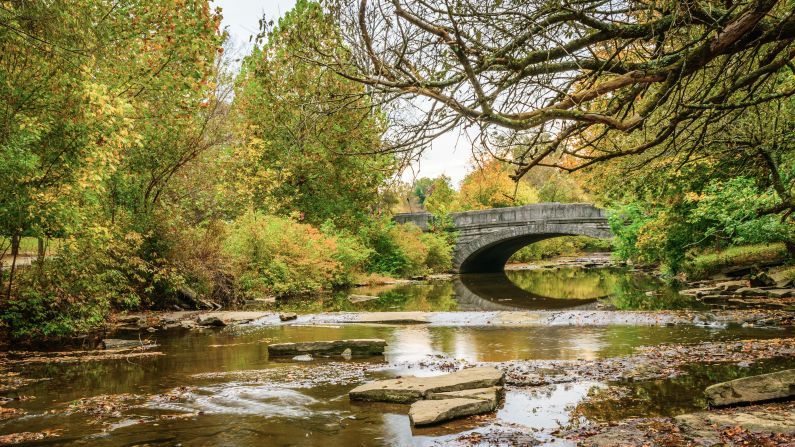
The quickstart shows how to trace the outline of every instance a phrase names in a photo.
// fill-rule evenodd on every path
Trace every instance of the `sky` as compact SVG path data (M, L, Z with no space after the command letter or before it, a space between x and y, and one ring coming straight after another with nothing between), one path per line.
M450 176L454 185L458 185L469 170L469 163L472 158L471 149L468 139L456 132L451 132L441 136L434 140L430 149L425 151L419 163L414 165L403 174L403 180L411 182L413 178L428 177L436 177L440 175ZM211 0L213 5L222 8L223 26L227 28L235 45L244 49L248 47L249 37L258 33L259 27L259 19L264 16L268 20L275 20L293 7L296 0Z

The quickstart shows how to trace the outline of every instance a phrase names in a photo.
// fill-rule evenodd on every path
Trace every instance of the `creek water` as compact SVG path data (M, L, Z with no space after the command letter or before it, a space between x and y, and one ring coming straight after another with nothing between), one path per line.
M569 441L556 438L557 428L593 421L607 421L636 416L669 416L704 408L701 390L708 384L749 373L788 366L789 361L776 361L739 368L715 365L693 366L689 374L680 378L625 384L633 397L621 405L603 405L585 400L589 394L610 384L583 381L542 387L508 389L505 400L495 415L465 419L426 429L411 429L405 405L349 402L347 392L362 381L396 376L441 374L425 365L456 359L474 362L599 359L631 354L636 347L672 343L775 338L795 335L789 330L735 327L719 328L680 325L667 327L620 325L585 327L474 327L347 325L332 326L262 325L255 324L232 328L146 334L157 343L162 356L77 363L26 364L21 371L27 377L49 378L18 390L7 397L27 396L5 406L26 410L26 416L0 421L0 434L59 430L57 437L37 441L32 445L149 446L281 446L293 445L354 446L447 445L485 427L510 427L527 433L528 443L537 440L548 445L575 445ZM282 304L284 308L307 310L465 310L490 309L491 304L512 308L575 308L594 305L645 308L685 307L697 305L650 278L615 270L560 269L552 271L518 271L503 276L468 278L464 288L453 282L404 285L386 290L369 290L380 298L355 305L337 296ZM384 357L303 361L268 359L267 344L275 342L343 339L348 338L384 338L388 344ZM473 299L492 283L492 293ZM486 439L485 445L500 445L499 439Z

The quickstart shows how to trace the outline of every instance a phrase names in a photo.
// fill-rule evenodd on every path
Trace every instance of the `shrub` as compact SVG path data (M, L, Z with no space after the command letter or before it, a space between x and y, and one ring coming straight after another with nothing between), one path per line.
M421 234L421 240L427 248L427 253L425 261L425 265L431 273L438 273L448 271L452 269L452 245L446 234L433 232Z
M132 309L140 304L140 296L145 292L147 278L151 272L150 266L137 255L143 239L139 233L114 234L104 229L94 229L75 237L63 240L57 255L45 259L43 263L21 270L10 300L0 310L0 319L15 338L63 337L91 332L102 327L113 309Z
M326 234L311 225L298 223L289 219L249 211L229 227L229 235L224 243L224 253L229 257L237 285L245 296L256 297L266 295L288 295L327 290L351 280L349 270L362 263L368 252L352 238Z
M362 229L359 236L363 243L372 249L364 267L368 272L403 277L419 276L434 272L448 271L452 265L452 246L449 235L441 231L428 233L423 233L421 229L413 224L399 225L387 219L374 220L369 226Z

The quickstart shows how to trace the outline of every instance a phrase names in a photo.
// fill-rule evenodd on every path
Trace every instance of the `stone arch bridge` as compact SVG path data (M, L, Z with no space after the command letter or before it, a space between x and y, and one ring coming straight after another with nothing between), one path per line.
M452 213L451 216L455 230L458 234L453 261L455 270L462 273L501 272L509 258L517 251L526 245L546 239L560 236L579 235L607 239L612 237L605 211L590 204L539 203L525 206ZM433 217L429 212L420 213L402 213L394 216L394 220L399 223L413 223L427 232Z

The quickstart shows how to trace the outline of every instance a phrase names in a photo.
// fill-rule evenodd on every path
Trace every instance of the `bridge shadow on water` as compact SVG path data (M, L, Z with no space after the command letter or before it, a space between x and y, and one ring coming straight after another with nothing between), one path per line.
M458 302L459 310L475 310L498 311L523 310L587 309L595 309L597 301L607 295L584 297L572 297L567 293L560 293L564 296L547 296L518 286L515 282L511 280L506 272L497 273L464 274L457 278L453 282L456 301ZM522 276L525 272L511 272L512 276Z

